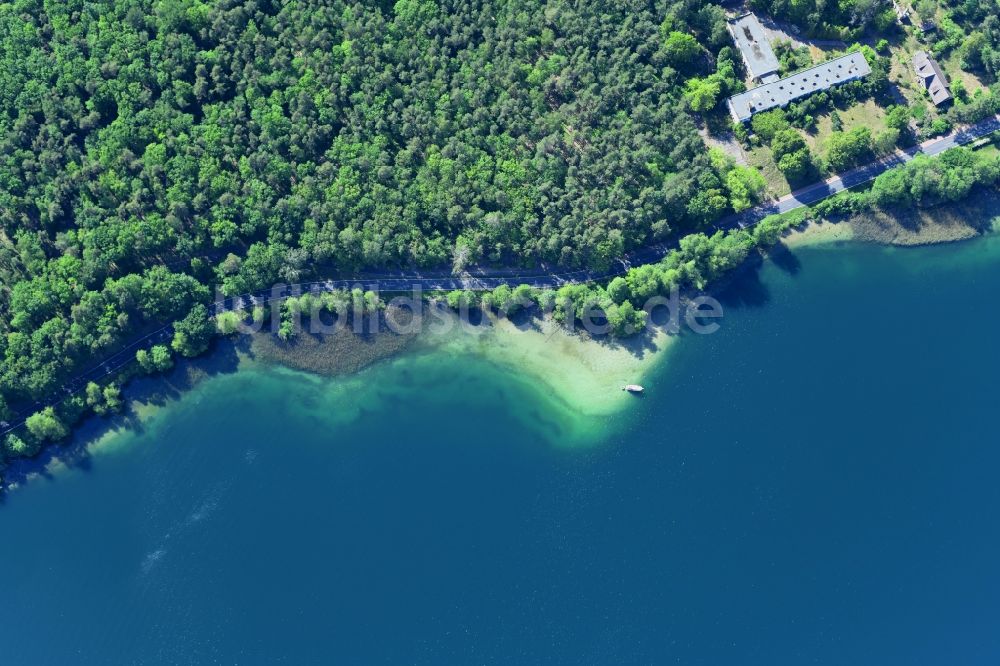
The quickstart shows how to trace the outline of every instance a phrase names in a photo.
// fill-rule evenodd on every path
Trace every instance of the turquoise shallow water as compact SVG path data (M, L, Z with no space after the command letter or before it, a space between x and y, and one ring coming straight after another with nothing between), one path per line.
M213 378L159 412L143 429L114 436L115 450L12 492L0 507L1 643L5 664L128 663L382 663L993 664L1000 660L1000 492L996 427L1000 274L1000 238L953 246L900 251L859 245L801 250L746 277L726 295L727 315L719 334L683 340L648 381L648 395L610 423L601 443L583 448L564 447L565 426L528 382L468 357L419 356L380 366L358 380L324 380L259 368Z

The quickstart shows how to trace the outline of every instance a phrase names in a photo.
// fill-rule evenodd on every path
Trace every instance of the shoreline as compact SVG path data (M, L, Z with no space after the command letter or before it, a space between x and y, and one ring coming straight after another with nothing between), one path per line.
M664 361L671 346L679 338L660 327L625 341L595 339L580 331L569 331L550 318L523 317L486 320L471 326L463 326L452 312L448 329L436 331L433 326L419 334L404 337L387 331L371 337L397 338L357 365L350 360L333 363L328 355L332 349L357 347L359 341L308 343L291 364L286 356L246 358L242 360L274 372L300 372L326 383L327 390L339 395L366 393L369 382L377 382L378 374L395 363L410 364L412 373L430 375L440 359L463 359L483 363L521 385L533 396L529 410L544 433L558 432L553 445L585 446L605 434L610 422L625 414L639 398L621 390L625 384L644 382ZM363 351L379 345L368 337ZM347 410L358 413L365 405L353 405ZM524 417L512 411L510 418ZM345 331L344 337L358 337Z
M320 377L338 380L358 375L379 364L414 355L442 353L475 357L544 385L553 396L563 401L569 409L583 416L603 416L619 411L621 406L635 399L621 391L622 386L639 382L648 375L679 336L670 334L661 326L626 339L594 338L584 331L567 329L548 316L524 314L512 318L489 316L474 324L463 324L455 312L440 310L437 314L445 318L438 323L430 324L419 333L401 334L382 329L378 334L357 334L345 329L327 336L300 334L292 344L279 342L272 334L257 334L238 350L241 361L289 369Z
M902 209L891 213L877 209L854 214L834 220L810 220L803 228L790 230L780 241L792 249L802 247L834 244L851 241L865 242L892 247L913 247L971 240L1000 231L1000 192L983 188L958 201L927 208Z
M639 398L621 390L623 384L640 383L659 367L678 336L668 334L662 327L623 342L595 340L580 332L570 332L549 318L516 323L504 318L466 330L457 323L446 333L427 332L409 337L387 332L362 337L347 331L337 340L318 340L306 335L302 345L279 344L271 333L246 339L220 339L206 356L184 361L166 374L134 378L123 390L124 410L109 416L90 415L74 428L69 440L44 447L35 457L12 460L4 471L3 490L13 490L36 479L52 477L76 468L86 468L91 458L128 450L119 443L128 432L149 428L163 410L192 397L208 379L244 372L292 373L320 383L325 396L346 421L358 417L366 410L363 400L383 391L376 378L394 363L423 364L444 357L480 360L532 392L534 403L529 413L552 445L567 447L588 446L605 434ZM350 357L337 356L338 350L353 353ZM526 418L512 413L510 418Z
M362 376L373 366L416 355L439 353L464 354L481 359L530 383L562 414L561 421L607 419L624 411L637 398L619 390L623 384L642 383L660 364L679 337L659 329L625 340L595 340L580 332L568 332L551 320L531 318L517 323L503 318L473 333L454 326L444 338L427 332L406 337L388 333L332 340L305 335L293 345L281 344L271 333L244 340L217 339L208 355L183 361L165 375L134 377L124 388L125 411L111 416L89 416L74 428L69 440L44 447L35 458L10 460L3 472L2 489L13 488L36 475L45 476L63 467L71 468L90 456L117 450L113 440L120 431L144 426L153 415L215 374L234 372L257 365L280 368L342 382ZM1000 217L989 211L1000 197L991 191L957 204L913 212L913 216L932 223L929 231L919 227L903 242L878 239L857 232L857 216L837 221L812 221L785 234L779 242L791 250L806 247L832 246L857 241L902 247L945 243L981 237L1000 230ZM974 214L981 224L976 228L963 223L963 216ZM742 269L736 270L732 279L739 280ZM585 438L587 427L575 428ZM940 233L944 227L961 233ZM338 356L338 352L347 350L348 357ZM894 223L905 229L902 218Z
M658 366L679 336L669 334L661 327L625 340L594 339L581 332L568 330L549 317L520 324L508 319L501 319L477 332L461 331L442 339L429 338L426 343L449 354L471 354L511 371L531 378L544 386L574 412L585 417L613 415L635 401L636 397L621 390L622 386L640 383Z
M28 458L17 458L7 461L0 477L0 501L5 493L40 477L47 478L72 469L87 468L92 457L113 454L126 449L114 441L121 435L146 429L163 409L192 394L205 380L240 371L237 345L233 340L217 339L208 353L193 359L180 358L172 369L165 373L133 377L122 389L123 408L120 412L104 415L91 413L73 427L67 439L44 446L35 456Z

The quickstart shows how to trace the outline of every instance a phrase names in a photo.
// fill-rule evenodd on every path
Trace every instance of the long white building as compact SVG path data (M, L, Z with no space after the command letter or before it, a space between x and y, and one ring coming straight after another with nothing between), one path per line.
M762 84L745 92L730 97L727 103L731 115L736 122L748 122L754 114L773 109L787 106L791 102L820 91L827 90L838 85L863 78L871 73L871 69L864 55L859 52L853 52L798 72L787 77Z

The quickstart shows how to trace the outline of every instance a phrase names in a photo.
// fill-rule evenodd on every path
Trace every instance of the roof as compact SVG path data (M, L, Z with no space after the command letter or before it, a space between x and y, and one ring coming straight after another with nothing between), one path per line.
M754 114L784 106L793 101L819 91L827 90L837 85L861 78L871 73L870 67L862 52L853 52L809 68L773 82L767 83L729 98L728 105L733 118L739 121L747 121Z
M918 78L930 95L934 104L939 105L946 102L952 98L946 77L935 60L925 51L917 51L913 58L913 67Z
M727 21L727 27L733 39L743 58L746 68L753 79L758 79L779 70L778 60L770 45L762 25L754 14L748 13Z

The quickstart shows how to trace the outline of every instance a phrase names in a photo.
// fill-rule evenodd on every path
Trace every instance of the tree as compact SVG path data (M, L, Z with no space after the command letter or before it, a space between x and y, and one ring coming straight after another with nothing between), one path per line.
M68 430L55 413L53 407L47 407L40 412L33 414L26 419L26 426L31 435L43 442L48 441L54 441L65 438L68 434Z
M103 393L104 403L108 412L116 412L120 410L123 404L120 387L116 384L112 383L104 387Z
M809 179L811 175L815 170L811 155L807 148L784 155L779 159L777 165L779 169L790 183L795 184L802 183Z
M753 231L756 243L760 246L767 247L774 245L778 241L785 229L781 219L779 215L770 215L761 220L755 227Z
M277 334L278 338L284 342L287 342L293 339L298 333L298 328L294 319L286 317L282 317Z
M921 21L933 21L935 20L938 7L938 0L916 0L914 3L914 9Z
M36 454L40 447L40 442L36 439L32 439L26 441L14 433L9 433L4 440L4 449L7 454L12 457L30 457Z
M152 373L154 369L152 363L149 352L144 349L141 349L136 352L136 360L145 373Z
M246 258L237 266L235 274L228 274L236 264L230 257L225 260L219 270L222 280L222 290L225 295L232 296L254 292L271 287L278 282L289 249L283 244L279 243L270 244L254 243L249 247Z
M788 128L778 131L774 136L770 145L775 159L778 160L785 155L797 152L808 148L806 143L801 134L795 129Z
M89 382L86 387L85 392L87 405L93 409L97 414L104 414L103 395L101 387L96 382Z
M611 305L606 311L607 319L614 337L627 337L633 335L645 327L647 319L647 314L644 310L636 309L631 302L626 300L619 305Z
M820 0L752 0L751 5L754 9L778 16L803 28L807 35L818 37L847 39L875 20L883 11L884 4L875 0L851 0L843 2L831 3Z
M751 127L754 133L758 135L764 143L770 143L777 133L790 127L790 125L784 113L781 109L775 109L754 115L751 120Z
M790 183L795 184L807 181L814 175L815 169L811 153L805 141L799 132L790 128L778 132L774 137L771 144L772 151L779 169Z
M620 305L630 297L630 291L628 283L623 277L619 276L612 279L607 288L607 292L610 299L616 304Z
M700 191L690 200L686 209L691 218L698 221L699 225L705 224L710 221L716 219L727 209L729 202L721 189L713 188Z
M364 311L370 313L375 313L385 308L385 305L376 291L369 290L364 292Z
M504 284L493 289L489 294L489 303L491 307L501 312L506 313L511 303L512 295L512 290L508 285Z
M692 110L702 113L712 110L717 104L723 87L720 80L714 76L702 78L696 77L688 80L684 94Z
M729 192L730 204L737 213L749 208L760 199L766 187L766 181L757 169L751 167L735 166L726 174L725 181L726 187Z
M885 207L896 205L912 203L910 191L910 180L913 176L904 169L896 168L885 172L879 175L872 184L871 195L874 202L878 205Z
M875 136L872 141L872 148L876 155L886 155L892 153L895 149L900 139L900 130L893 128L887 128Z
M700 44L692 35L674 30L668 34L664 43L664 52L669 63L680 69L690 69L695 65L702 51Z
M661 273L653 264L647 264L630 269L626 274L625 278L632 300L643 303L658 295L664 286Z
M205 352L213 336L215 329L206 307L198 303L185 318L174 324L174 337L171 345L173 350L187 357L193 357Z
M449 307L455 310L472 308L476 306L477 300L474 292L467 290L456 290L449 292L446 296L446 301Z
M164 345L153 345L149 351L143 350L137 351L136 356L137 361L144 371L151 374L157 372L165 372L173 367L173 360L169 348Z
M230 296L264 290L275 284L371 270L465 268L471 263L605 271L626 252L651 242L675 242L754 200L755 183L714 166L690 114L717 112L720 100L743 86L738 54L729 44L723 8L711 3L583 3L523 2L437 3L424 0L372 3L43 2L20 0L0 10L0 79L0 394L11 405L48 397L73 376L149 331L185 317L217 287ZM875 0L750 0L756 9L797 23L806 34L854 41L869 24L890 15ZM992 81L1000 66L998 21L992 4L965 2L950 5L938 40ZM875 59L872 76L753 119L755 135L767 144L791 124L806 126L824 104L878 92L886 58ZM692 283L710 273L711 254L626 279L632 298ZM923 128L937 130L1000 112L1000 95L981 93ZM949 167L945 184L931 182L944 172L922 171L916 192L926 202L965 191L967 167ZM811 170L808 150L781 151L774 145L778 165L793 182ZM136 356L147 372L170 366L169 344L158 369L152 349ZM204 345L182 329L173 342L187 354ZM804 64L804 53L787 52L786 68ZM952 25L961 22L968 43L956 42ZM596 294L575 291L574 309ZM217 323L227 332L235 322L226 314ZM358 303L373 312L372 302L361 291Z
M96 414L103 415L112 412L118 411L122 406L122 402L120 388L115 384L111 383L103 388L94 382L89 382L85 389L86 405L92 409Z
M808 67L813 64L811 55L808 47L803 46L796 48L789 40L777 40L773 46L779 61L781 74L785 76L797 71Z
M546 314L550 313L555 309L556 301L556 291L551 289L542 289L536 296L536 300L540 309Z
M835 108L830 113L831 128L833 132L843 132L843 121L839 113Z
M910 131L909 124L912 117L911 111L908 106L894 105L887 110L885 121L887 128L894 129L900 132L901 137L905 134L909 135Z
M956 201L966 196L974 187L994 185L1000 180L1000 159L975 152L966 148L955 148L947 151L936 159L921 155L916 157L909 163L880 174L872 184L870 199L877 205L886 207L934 205L946 201Z
M226 311L218 314L216 318L216 323L219 333L225 336L231 335L237 332L242 322L241 313L234 311Z
M873 154L873 144L871 132L867 127L858 127L846 132L832 132L827 141L826 160L832 170L842 171L854 166Z
M514 288L511 293L511 297L506 311L510 315L514 314L522 309L532 307L535 303L535 290L527 284L521 284Z

